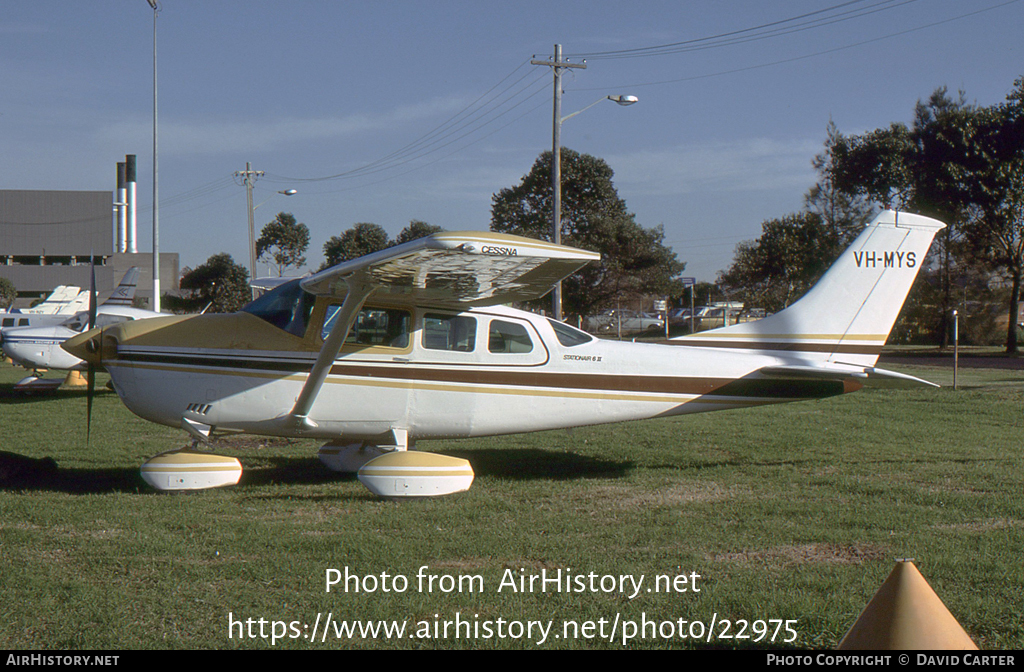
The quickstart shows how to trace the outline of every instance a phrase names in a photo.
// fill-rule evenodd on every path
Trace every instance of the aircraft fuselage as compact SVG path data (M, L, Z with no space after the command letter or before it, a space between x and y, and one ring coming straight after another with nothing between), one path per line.
M315 426L300 431L279 420L298 396L322 342L331 302L320 300L301 338L251 314L159 319L112 327L104 331L106 366L122 399L133 412L151 421L178 427L183 417L221 431L368 440L396 428L406 430L410 439L481 436L588 425L824 397L854 390L858 385L832 381L778 381L755 373L764 366L800 363L800 353L767 353L685 345L633 343L598 339L530 313L505 307L487 307L460 312L423 308L409 309L366 305L308 415ZM116 356L110 349L111 338L116 342Z

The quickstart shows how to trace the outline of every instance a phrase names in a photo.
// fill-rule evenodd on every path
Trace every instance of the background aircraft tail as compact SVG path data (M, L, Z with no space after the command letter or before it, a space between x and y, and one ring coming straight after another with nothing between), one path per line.
M782 353L806 360L810 364L835 363L869 367L873 366L897 318L908 293L922 265L935 234L946 226L937 220L902 212L884 211L869 224L812 289L798 301L780 312L760 320L695 334L677 339L693 345L735 348Z
M110 297L104 301L102 305L107 306L119 305L122 306L131 306L136 292L137 282L139 274L139 268L133 266L126 272L118 286L114 290Z

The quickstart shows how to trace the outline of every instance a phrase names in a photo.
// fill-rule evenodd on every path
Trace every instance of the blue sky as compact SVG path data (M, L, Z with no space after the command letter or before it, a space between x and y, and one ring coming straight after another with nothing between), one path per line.
M911 120L915 103L943 84L983 106L1001 102L1024 71L1020 32L1024 24L1024 2L1000 0L665 1L462 1L164 0L158 19L160 250L180 252L182 266L196 266L220 251L248 264L245 190L233 175L248 163L267 174L256 183L256 231L283 210L311 228L310 266L320 266L324 241L358 222L377 222L394 236L414 218L453 230L489 228L491 195L518 182L551 143L551 69L528 64L531 58L549 58L556 42L575 63L586 57L587 69L571 71L564 78L563 116L610 94L634 94L641 102L626 109L605 101L563 123L562 145L606 159L615 172L615 185L641 225L664 225L666 239L696 278L708 281L729 264L736 243L758 237L763 220L797 211L816 178L810 162L821 149L830 119L847 135ZM115 189L116 163L132 152L139 157L139 251L151 249L153 12L145 0L8 0L0 18L0 189ZM610 53L732 34L713 45L702 41L624 59ZM736 32L770 23L785 34L754 39L756 32ZM275 195L292 187L296 196Z

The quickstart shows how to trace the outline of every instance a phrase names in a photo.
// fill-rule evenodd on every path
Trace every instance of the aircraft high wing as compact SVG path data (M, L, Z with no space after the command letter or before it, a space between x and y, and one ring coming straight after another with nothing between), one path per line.
M60 285L55 288L43 301L34 307L11 311L12 314L33 314L42 315L71 314L83 309L82 302L88 300L88 291L84 292L81 288L76 286ZM86 303L84 309L88 307Z
M7 311L0 311L0 334L3 329L16 327L47 326L59 323L76 312L88 309L88 291L83 291L78 287L60 285L43 302L33 308L19 309Z
M600 256L596 253L525 238L482 232L438 233L341 264L302 280L302 288L312 294L345 297L352 282L373 287L379 294L384 294L389 302L455 308L502 304L539 298L550 292L554 284Z
M940 222L904 213L884 212L871 223L807 296L773 317L658 344L601 340L562 323L499 304L542 297L553 283L599 257L594 253L527 239L487 233L441 233L357 259L277 287L235 314L160 318L120 324L90 331L64 344L67 350L107 369L124 404L145 419L186 429L197 441L231 432L322 438L321 460L333 468L355 471L372 491L390 497L444 494L468 488L474 475L467 461L413 450L417 440L509 434L821 398L853 391L873 382L909 384L925 382L873 367ZM142 472L158 488L197 488L236 482L241 464L194 451L178 451L152 458Z

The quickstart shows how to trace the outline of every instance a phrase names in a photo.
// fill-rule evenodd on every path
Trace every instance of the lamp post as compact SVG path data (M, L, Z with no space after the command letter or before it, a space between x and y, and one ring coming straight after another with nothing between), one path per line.
M244 176L247 193L249 237L250 270L251 280L255 280L257 271L256 262L257 261L254 227L254 214L256 209L270 200L274 195L258 204L253 206L252 192L256 174L262 174L262 171L251 171L251 164L247 164L247 168L242 175ZM276 194L291 196L297 193L297 189L288 189L276 192ZM257 289L253 288L254 299Z
M608 95L581 109L564 117L560 117L561 103L560 85L555 87L555 103L552 158L552 184L553 190L552 239L555 244L560 244L561 240L560 230L561 190L561 167L560 148L561 124L567 120L606 100L610 100L622 106L628 106L638 102L638 97L631 95ZM555 286L553 294L553 309L554 319L561 321L562 317L561 292L562 285L560 280Z
M153 310L159 313L161 308L160 287L159 232L159 201L158 178L158 107L157 84L157 20L159 9L157 0L146 0L153 10L153 187L152 210L153 244Z

